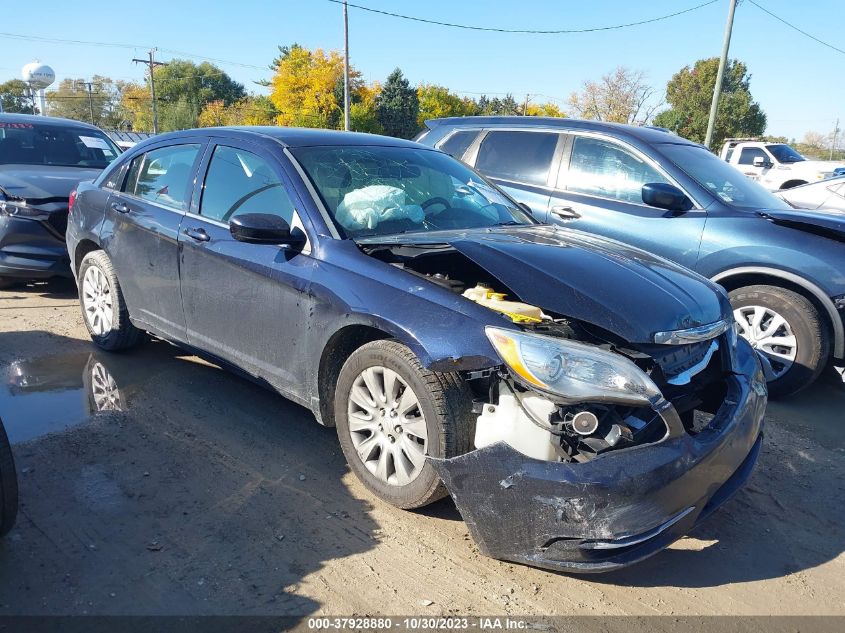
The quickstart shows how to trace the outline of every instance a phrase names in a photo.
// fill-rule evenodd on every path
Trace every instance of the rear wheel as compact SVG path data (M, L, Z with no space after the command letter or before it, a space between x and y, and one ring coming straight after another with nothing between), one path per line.
M112 264L106 253L100 250L89 253L83 258L78 274L79 280L79 295L85 324L94 343L103 350L116 351L133 347L143 340L144 333L131 324L128 311Z
M473 425L471 409L472 397L464 381L457 374L433 372L424 368L410 349L396 341L378 340L367 344L355 351L341 369L335 395L335 416L340 443L350 468L369 490L382 499L400 508L418 508L446 496L446 490L427 457L448 458L467 452L470 448Z
M830 350L830 336L815 306L805 297L793 291L774 286L756 285L731 291L729 295L740 335L748 341L758 354L766 377L770 394L774 397L790 395L806 387L816 380L828 361Z

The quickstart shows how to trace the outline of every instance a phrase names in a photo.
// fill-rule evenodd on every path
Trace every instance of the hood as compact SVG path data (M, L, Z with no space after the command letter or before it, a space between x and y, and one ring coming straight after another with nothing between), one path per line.
M832 172L834 169L845 166L845 162L837 161L804 160L797 163L790 163L794 166L800 166L806 169L812 169L824 172Z
M10 197L22 198L31 204L38 204L62 201L66 202L70 193L80 182L93 180L101 173L102 169L39 165L0 165L0 187Z
M845 241L845 213L835 210L809 210L798 209L794 210L765 210L757 212L760 216L776 224L841 241Z
M686 329L714 323L732 314L727 298L719 288L704 278L675 264L622 244L577 231L544 225L528 226L413 235L407 234L377 240L382 243L447 243L490 273L510 289L522 301L540 307L544 310L592 324L611 332L631 343L652 343L655 332Z

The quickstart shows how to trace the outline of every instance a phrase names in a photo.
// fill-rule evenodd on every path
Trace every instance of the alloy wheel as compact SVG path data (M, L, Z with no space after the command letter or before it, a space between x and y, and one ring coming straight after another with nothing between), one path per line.
M738 326L738 333L750 343L760 358L767 382L774 381L787 373L794 363L797 355L797 340L790 324L782 315L767 307L752 305L734 309L734 316Z
M414 481L425 464L428 444L428 435L426 423L418 398L406 381L396 372L386 367L376 366L365 369L355 380L349 395L348 408L348 422L352 443L359 458L369 471L382 482L397 486L404 486Z
M96 266L91 266L86 270L83 280L82 302L87 322L95 335L100 336L107 334L113 329L113 299L109 282L104 273Z

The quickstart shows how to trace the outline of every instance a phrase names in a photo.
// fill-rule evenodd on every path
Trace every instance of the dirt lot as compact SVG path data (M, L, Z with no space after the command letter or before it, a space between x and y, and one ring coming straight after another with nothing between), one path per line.
M587 577L567 576L492 560L478 554L453 504L447 499L422 512L403 512L372 499L349 473L332 430L319 427L308 411L243 379L158 342L124 355L94 353L83 326L72 285L56 283L0 292L0 411L14 445L23 507L16 528L0 546L0 615L27 614L476 614L692 614L845 614L845 389L833 370L813 389L788 402L771 404L764 454L749 486L692 535L645 563L620 573ZM119 387L121 411L92 413L91 376L105 369Z

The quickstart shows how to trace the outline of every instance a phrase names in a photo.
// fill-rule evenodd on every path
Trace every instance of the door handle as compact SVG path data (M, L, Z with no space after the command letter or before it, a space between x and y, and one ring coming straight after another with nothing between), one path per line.
M204 229L200 228L187 228L183 230L183 234L196 241L201 242L206 242L210 240L210 236Z
M553 206L551 209L551 213L562 219L566 220L577 219L582 215L569 206Z
M111 208L115 211L122 214L126 214L130 212L131 208L126 204L122 202L111 202Z

